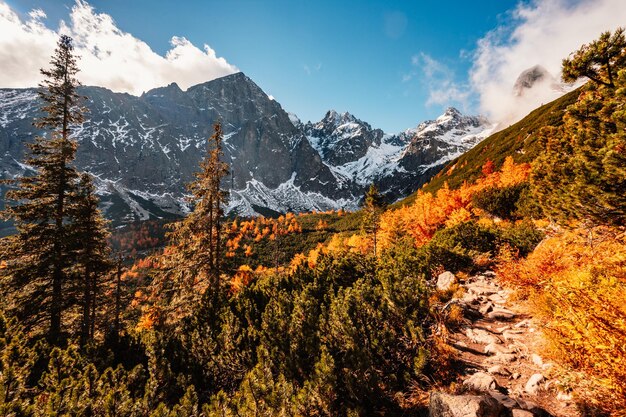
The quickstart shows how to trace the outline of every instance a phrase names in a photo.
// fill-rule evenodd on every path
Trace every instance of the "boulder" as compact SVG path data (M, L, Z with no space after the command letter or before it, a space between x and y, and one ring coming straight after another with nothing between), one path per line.
M529 394L533 395L537 393L545 381L545 377L541 374L537 373L532 375L527 382L525 386L525 391Z
M518 407L519 405L516 400L505 394L498 392L493 391L488 394L498 401L501 405L507 409L510 409Z
M500 340L495 336L483 329L475 328L467 328L465 333L468 338L474 343L484 344L487 345L493 343L500 343Z
M493 307L493 305L491 302L487 302L487 303L483 305L479 308L479 312L483 315L485 315L491 311L492 311Z
M511 372L506 368L500 365L495 365L488 368L487 372L494 375L509 376L511 375Z
M513 362L517 360L517 356L515 354L509 353L498 353L488 358L488 362L495 364L504 364Z
M440 291L445 291L443 292L450 290L452 286L456 283L456 279L455 275L451 272L447 271L445 271L438 276L437 281L437 289Z
M484 349L484 353L488 355L495 355L501 353L507 353L507 352L506 348L502 347L502 345L494 343L489 343L491 344L486 345Z
M513 312L509 310L501 308L498 308L488 313L488 317L495 320L510 320L516 317L516 313Z
M500 387L497 382L493 376L487 373L481 372L477 372L464 381L463 384L468 387L477 391L481 391L486 392L496 390Z
M505 408L496 400L490 396L451 395L439 392L433 392L430 397L429 416L432 417L499 417L505 412Z

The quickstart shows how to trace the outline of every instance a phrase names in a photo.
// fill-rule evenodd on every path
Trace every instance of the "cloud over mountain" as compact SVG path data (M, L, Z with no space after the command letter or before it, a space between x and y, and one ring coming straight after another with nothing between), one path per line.
M71 10L69 22L61 21L58 28L52 29L45 22L46 14L38 9L31 11L27 17L21 17L6 3L0 0L0 71L2 78L0 87L33 87L41 80L39 68L47 66L59 35L66 34L74 38L77 55L81 56L79 79L83 84L103 86L118 92L126 92L137 95L152 88L176 82L184 89L190 86L236 72L237 68L221 57L206 43L201 50L183 37L173 36L170 41L171 47L164 56L154 52L148 44L128 33L121 30L110 15L96 12L94 8L83 0L77 0Z
M626 25L626 11L622 0L536 0L531 2L521 2L511 13L506 23L489 32L478 43L470 73L470 82L479 99L481 112L505 126L520 119L540 104L549 102L563 93L563 89L552 82L538 82L519 95L515 90L514 85L523 72L536 65L540 65L553 77L559 78L561 61L581 45L597 38L602 32Z

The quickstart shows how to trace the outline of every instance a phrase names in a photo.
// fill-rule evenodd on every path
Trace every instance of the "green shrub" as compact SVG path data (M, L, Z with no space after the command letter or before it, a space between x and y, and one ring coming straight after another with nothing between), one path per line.
M475 207L479 208L492 215L507 220L515 220L520 217L519 210L519 205L521 196L526 194L529 186L526 182L519 184L504 188L488 188L474 195L472 201Z
M505 244L518 251L520 255L524 257L531 253L534 249L544 237L544 233L536 228L531 221L524 221L509 227L498 229L498 241L499 245Z
M433 238L423 249L426 256L426 262L432 270L439 266L452 271L468 271L473 269L475 257L482 254L492 254L496 251L497 236L492 230L478 225L475 221L468 221L449 228L442 229L435 234Z

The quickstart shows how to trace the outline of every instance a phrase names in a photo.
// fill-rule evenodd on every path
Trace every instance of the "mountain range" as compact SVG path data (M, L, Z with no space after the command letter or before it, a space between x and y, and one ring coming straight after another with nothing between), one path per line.
M105 214L116 224L145 219L178 217L188 210L185 200L185 183L190 181L205 153L207 139L212 133L212 124L220 119L224 131L225 157L231 168L227 184L231 192L227 212L243 216L320 210L357 208L368 185L375 182L391 202L415 191L450 161L473 147L493 131L495 127L483 117L463 115L454 108L447 109L443 115L396 134L388 134L349 114L329 110L321 121L304 123L287 111L243 73L236 73L182 90L175 83L148 91L138 97L98 87L81 87L79 93L85 97L86 121L73 129L73 135L79 143L76 166L94 175ZM10 178L29 174L31 168L23 163L25 144L41 132L32 126L33 119L40 115L36 89L0 89L0 178Z

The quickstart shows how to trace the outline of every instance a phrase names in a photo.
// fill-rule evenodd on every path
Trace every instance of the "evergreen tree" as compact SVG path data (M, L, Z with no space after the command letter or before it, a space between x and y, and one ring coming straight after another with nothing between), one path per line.
M6 271L12 278L12 287L17 290L17 307L32 325L41 323L43 310L47 310L49 335L52 340L57 340L62 331L62 314L66 297L63 293L69 282L69 268L73 262L69 225L72 214L71 200L76 194L77 171L71 164L75 157L77 143L70 138L72 125L83 122L83 112L79 105L80 98L75 90L79 84L75 77L78 70L70 36L61 36L51 62L51 68L40 72L46 77L40 87L39 95L44 104L41 109L43 114L34 124L38 127L49 131L49 137L37 137L33 143L27 145L31 153L25 162L36 169L36 175L15 180L17 187L6 194L7 200L15 201L15 205L9 205L2 214L4 218L14 220L18 234L3 241L3 258L8 259Z
M617 73L626 63L626 55L623 54L626 47L626 41L623 28L619 28L612 34L608 31L601 34L599 38L589 44L584 45L568 57L562 61L562 77L565 82L574 82L583 77L588 78L598 85L614 88Z
M7 320L0 311L0 416L24 416L33 414L31 402L28 397L27 381L31 373L36 357L34 349L28 346L28 340L15 320Z
M93 339L95 328L99 282L112 266L109 257L109 248L107 242L108 232L106 228L107 223L98 207L99 200L95 194L95 188L89 174L83 173L80 177L75 204L74 221L72 225L72 241L77 245L74 249L77 262L74 267L82 293L82 304L83 310L81 324L81 340L84 344L88 339Z
M589 225L606 224L620 226L626 225L626 86L626 42L623 29L618 29L614 34L604 33L599 40L584 46L570 59L564 61L563 78L572 81L580 77L587 77L593 80L582 87L578 101L567 109L562 126L541 129L540 139L546 151L535 161L532 182L533 189L546 215L565 222L572 219L584 221Z
M362 229L364 233L372 235L374 256L376 256L377 248L377 237L380 220L380 217L384 209L384 203L382 195L379 192L377 187L373 184L371 184L364 198L363 209L363 216Z
M190 201L194 207L193 211L183 220L175 224L169 235L170 247L163 259L163 271L153 284L157 301L166 304L167 310L174 310L179 316L185 316L205 292L209 296L208 300L212 303L216 302L221 286L220 280L222 261L222 232L224 213L223 209L227 202L227 192L222 188L223 180L228 174L228 164L223 161L223 134L221 125L218 121L214 126L214 134L208 139L207 154L200 165L200 169L195 178L187 187L191 194Z

